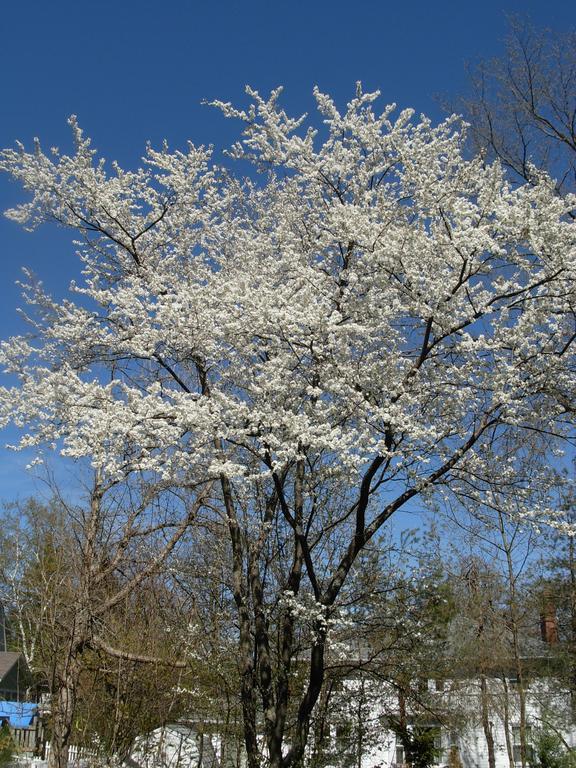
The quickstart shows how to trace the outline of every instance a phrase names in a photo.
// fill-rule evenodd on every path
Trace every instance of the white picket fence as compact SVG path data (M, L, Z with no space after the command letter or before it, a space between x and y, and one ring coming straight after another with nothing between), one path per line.
M98 755L96 751L92 749L84 747L80 747L72 744L69 748L69 766L83 766L90 767L97 764L97 759ZM48 765L51 748L50 742L46 742L45 757L43 761L37 762L30 764L35 768L43 768L43 764Z

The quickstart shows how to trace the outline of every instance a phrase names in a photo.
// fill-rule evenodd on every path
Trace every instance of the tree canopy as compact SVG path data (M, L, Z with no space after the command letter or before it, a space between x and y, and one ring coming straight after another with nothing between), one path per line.
M361 551L396 511L437 493L441 499L486 499L513 489L517 514L533 519L552 519L543 484L536 495L524 469L527 440L550 447L568 437L573 415L574 377L576 233L570 215L575 199L557 194L555 182L545 172L533 173L529 185L511 186L500 163L465 155L465 128L455 116L434 127L425 117L415 121L411 110L373 109L378 95L359 88L343 112L327 95L315 91L323 129L305 128L306 118L293 119L279 106L280 88L267 99L249 88L250 108L215 102L226 116L244 122L242 138L229 153L234 160L251 162L262 175L247 177L211 162L211 149L190 144L186 151L147 148L140 170L106 169L73 118L74 154L19 147L1 152L0 167L21 182L31 198L7 214L26 228L53 220L75 231L84 277L63 301L52 300L31 277L25 287L33 333L3 343L1 361L20 382L0 391L0 417L23 428L22 446L50 445L68 456L89 461L103 483L120 483L137 474L162 488L185 488L192 496L187 523L208 526L216 538L227 535L231 554L231 589L236 607L246 747L251 768L260 763L256 731L258 706L262 711L270 765L286 767L300 763L324 676L324 657L338 613L339 598ZM291 666L306 626L308 670L303 688L290 683ZM298 714L285 749L291 696Z

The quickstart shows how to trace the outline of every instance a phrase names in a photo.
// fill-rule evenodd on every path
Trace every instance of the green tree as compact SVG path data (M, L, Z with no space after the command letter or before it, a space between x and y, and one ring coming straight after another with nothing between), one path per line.
M15 753L15 745L7 722L4 720L0 726L0 768L7 768L12 765L12 763Z
M536 730L533 737L532 755L530 761L531 768L574 768L576 765L576 755L573 749L568 748L558 734L545 728Z
M404 747L406 762L413 768L428 768L437 764L441 751L436 745L436 740L440 733L438 728L417 725L412 727L408 727L400 722L396 722L392 724L395 732Z

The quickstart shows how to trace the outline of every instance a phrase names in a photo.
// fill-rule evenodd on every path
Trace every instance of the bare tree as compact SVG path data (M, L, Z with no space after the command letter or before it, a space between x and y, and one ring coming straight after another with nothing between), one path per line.
M159 487L116 482L104 484L96 477L90 490L87 505L69 504L60 495L47 511L33 501L22 509L23 519L10 543L12 551L23 554L5 570L4 575L19 630L22 647L32 668L47 684L51 699L50 726L51 749L50 766L66 768L86 653L91 651L132 664L152 664L184 668L186 660L147 654L134 647L134 643L115 646L114 619L120 606L162 569L202 508L208 491L207 486L191 497L178 498L172 493L166 496Z
M576 191L576 31L572 29L561 33L535 29L527 22L520 19L512 19L505 54L502 58L483 62L470 70L470 93L456 104L470 123L472 136L476 148L490 156L499 158L518 180L534 182L543 169L548 171L552 177L557 179L556 188L559 194Z

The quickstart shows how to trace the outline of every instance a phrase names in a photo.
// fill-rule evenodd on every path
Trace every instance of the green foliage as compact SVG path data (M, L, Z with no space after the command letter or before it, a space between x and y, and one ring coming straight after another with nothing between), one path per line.
M439 729L434 727L417 725L410 729L407 726L396 723L392 726L404 748L406 762L414 768L430 768L430 766L437 764L441 751L436 745L436 739L439 734Z
M560 737L551 731L546 729L535 732L532 754L532 758L530 761L531 768L576 768L576 753L565 746Z
M4 722L0 728L0 768L3 768L11 765L14 757L15 747L8 724Z

